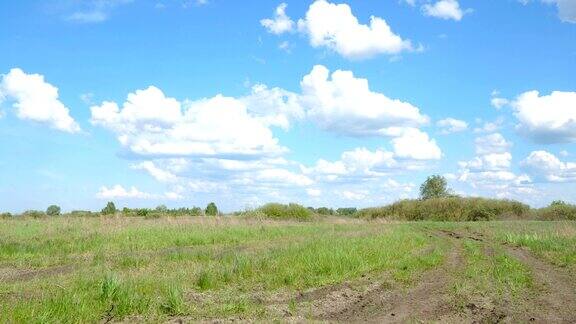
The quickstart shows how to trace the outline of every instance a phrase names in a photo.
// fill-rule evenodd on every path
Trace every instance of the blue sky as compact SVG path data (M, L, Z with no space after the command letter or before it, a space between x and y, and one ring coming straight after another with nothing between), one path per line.
M571 0L494 1L434 0L293 1L153 0L54 0L50 1L5 1L0 4L0 210L15 212L58 204L65 209L99 209L111 199L121 206L203 206L211 200L227 211L252 207L269 201L296 202L313 206L375 206L418 195L418 185L430 174L445 174L455 193L517 199L539 207L557 198L576 203L576 3Z

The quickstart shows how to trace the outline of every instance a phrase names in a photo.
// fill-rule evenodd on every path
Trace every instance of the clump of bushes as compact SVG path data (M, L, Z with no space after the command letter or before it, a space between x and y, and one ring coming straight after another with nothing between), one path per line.
M44 212L35 210L28 210L23 213L22 212L22 216L26 217L37 218L42 218L46 216L46 215Z
M313 212L307 208L301 205L295 203L291 203L287 205L278 203L269 203L261 207L256 210L267 218L276 219L287 219L304 220L308 220L312 218Z
M218 209L215 203L214 202L210 202L207 206L204 212L205 212L205 215L210 216L217 216L218 214Z
M362 218L372 219L377 218L384 218L415 221L420 220L445 221L472 221L491 220L513 218L525 218L529 215L530 207L517 201L480 198L443 197L445 198L432 198L424 200L402 200L383 207L371 208L363 209L358 212L358 216Z
M0 213L0 219L9 219L13 217L11 213L7 212L2 212L4 213Z
M535 210L536 218L542 220L576 220L576 205L570 204L563 201L558 200L552 202L549 206Z
M170 209L163 205L161 205L153 209L149 208L133 208L123 207L121 215L131 217L158 218L164 216L170 216L174 217L183 216L203 216L203 211L200 207L184 208Z
M52 205L47 208L46 213L49 216L59 216L61 213L61 209L59 206L55 205Z
M339 208L336 210L336 214L340 216L354 216L357 212L358 211L357 208L353 207L349 207L345 208Z

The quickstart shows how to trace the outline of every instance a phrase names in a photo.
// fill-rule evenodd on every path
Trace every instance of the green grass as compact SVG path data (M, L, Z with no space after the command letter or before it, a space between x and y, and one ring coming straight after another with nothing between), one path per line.
M366 222L352 219L329 219L306 222L294 221L274 221L245 218L166 218L152 219L103 217L87 218L12 219L0 220L0 271L6 279L0 282L0 322L31 323L72 323L106 321L164 321L176 316L194 320L215 318L268 319L273 315L261 300L276 296L297 296L299 291L356 280L366 275L385 276L401 286L414 284L424 272L442 265L448 251L454 247L450 241L430 232L442 229L480 232L494 238L495 242L527 246L543 258L555 262L573 264L575 223L563 222L405 223ZM467 240L462 246L466 264L454 288L466 294L476 291L498 295L508 291L519 294L531 287L531 276L524 266L495 246L493 256L487 256L483 245ZM286 308L295 311L302 306L290 298Z
M3 220L0 225L0 267L16 274L32 271L49 271L59 266L66 270L45 274L16 277L0 283L0 322L93 322L111 317L115 320L139 318L155 321L179 315L195 319L228 316L241 316L251 318L266 318L266 309L255 300L254 295L293 292L305 289L338 283L369 273L387 272L399 282L408 283L417 274L442 262L444 249L435 249L426 255L421 252L441 243L406 224L380 226L364 223L346 223L316 222L312 223L256 221L233 219L182 219L128 220L120 218L49 218L41 219Z

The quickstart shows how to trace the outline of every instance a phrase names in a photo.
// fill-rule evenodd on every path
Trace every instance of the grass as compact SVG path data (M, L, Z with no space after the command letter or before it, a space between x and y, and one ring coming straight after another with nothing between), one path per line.
M399 223L365 222L353 219L328 219L305 222L295 221L274 221L246 218L217 218L189 217L149 219L113 217L86 218L0 219L0 294L0 322L41 323L93 322L111 320L164 321L174 317L182 317L193 320L216 318L267 319L274 316L261 300L278 295L296 296L299 291L355 280L369 274L385 274L399 285L412 285L426 271L442 265L452 245L449 241L429 233L429 229L471 230L486 233L499 242L526 246L545 259L573 265L576 227L574 222ZM494 256L487 256L482 245L467 240L463 246L467 264L460 281L461 291L477 290L498 294L508 291L519 293L530 288L530 273L518 262L496 248ZM287 307L295 312L300 306L291 298Z

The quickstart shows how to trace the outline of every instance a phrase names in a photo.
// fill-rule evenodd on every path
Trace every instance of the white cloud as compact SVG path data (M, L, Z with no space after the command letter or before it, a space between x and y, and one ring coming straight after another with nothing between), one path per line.
M515 111L515 115L519 122L518 131L535 141L541 143L557 143L576 142L576 92L568 92L554 91L550 94L541 96L538 91L530 91L522 94L513 101L511 105Z
M150 199L154 197L151 194L139 191L136 187L132 186L131 188L127 190L123 186L119 185L115 185L115 186L108 188L105 186L101 187L99 192L97 194L97 198L102 199L125 199L129 198L138 199Z
M395 157L418 160L437 160L442 157L442 153L435 140L429 138L428 134L415 128L405 128L401 136L392 139L391 141L394 148Z
M355 136L372 135L388 135L391 127L412 127L428 123L428 117L420 113L419 109L411 104L395 99L391 99L380 93L371 91L367 79L357 78L349 71L336 70L331 75L328 69L321 65L316 65L309 74L305 76L301 82L302 92L301 102L307 109L308 117L317 122L322 128L343 134Z
M280 88L275 88L269 89L266 85L258 84L253 86L251 94L240 99L247 107L251 114L263 122L264 125L271 126L277 126L287 130L290 126L290 121L303 119L305 116L304 108L300 105L300 99L298 95Z
M155 87L150 87L130 94L121 108L114 102L105 102L99 106L91 107L92 123L109 129L117 134L119 142L132 153L144 156L233 156L258 157L266 155L279 155L287 150L280 146L269 128L256 117L250 114L245 103L241 100L220 95L210 98L181 103L175 99L166 97L161 90Z
M493 133L501 129L504 122L504 118L498 117L495 121L491 122L484 122L482 126L474 128L474 133ZM481 123L482 121L477 119L477 123Z
M458 181L466 184L475 189L479 189L488 190L489 194L493 196L513 198L515 195L525 193L532 190L531 179L528 175L524 174L518 175L510 170L512 163L512 155L508 151L512 144L505 139L499 132L485 136L479 137L475 140L477 156L469 161L459 161L460 170L455 177Z
M521 166L536 180L548 182L576 182L576 163L572 162L563 162L554 155L546 151L533 151L526 159L521 162Z
M558 10L558 15L561 21L571 23L576 23L576 2L572 0L541 0L541 2L546 4L555 5ZM522 4L526 4L530 2L530 0L519 0Z
M287 5L286 3L282 3L276 8L273 19L263 19L260 21L261 25L265 27L269 32L278 35L288 32L292 31L294 27L294 22L287 16L285 12Z
M491 97L491 105L498 110L509 104L509 100L508 100L504 98L497 97L493 97L492 99Z
M344 198L348 200L362 200L366 198L369 194L367 191L355 191L345 190L340 193L340 195Z
M47 124L52 128L71 133L75 133L81 130L79 126L69 114L69 109L59 100L58 89L54 86L44 80L44 76L37 74L27 74L20 69L16 68L11 70L8 74L2 76L0 84L0 94L7 99L13 101L12 107L16 110L17 117L21 119L34 121Z
M462 18L469 10L462 10L457 0L440 0L433 4L425 4L421 7L425 15L447 20L451 19L459 22Z
M175 182L179 179L177 176L170 172L157 167L152 161L144 161L139 163L132 166L133 169L146 171L148 173L159 182Z
M487 154L498 153L502 153L507 152L512 145L512 143L508 142L502 135L498 133L492 134L476 138L475 142L476 146L476 153L480 155Z
M310 5L305 18L298 21L298 29L309 37L310 43L313 47L325 47L336 52L346 58L351 59L363 59L372 57L379 54L397 54L403 51L413 50L411 42L403 39L392 31L390 27L384 19L372 15L369 25L360 24L358 20L353 14L349 4L334 4L324 0L318 0Z
M318 197L322 195L322 191L320 189L308 188L310 189L306 189L306 192L309 196L314 197Z
M270 182L287 185L302 186L308 186L314 183L310 178L305 175L292 172L288 170L277 168L279 169L268 169L257 171L255 175L256 180L263 182Z
M468 129L468 125L469 124L464 121L452 118L448 118L440 120L435 124L439 127L442 128L441 134L450 134L464 131Z
M97 23L105 21L109 18L113 9L118 6L130 3L134 0L84 0L86 1L76 2L79 8L71 14L66 17L66 19L74 22L83 23Z

